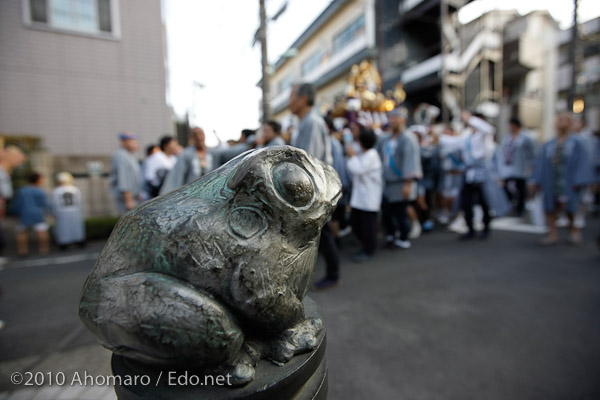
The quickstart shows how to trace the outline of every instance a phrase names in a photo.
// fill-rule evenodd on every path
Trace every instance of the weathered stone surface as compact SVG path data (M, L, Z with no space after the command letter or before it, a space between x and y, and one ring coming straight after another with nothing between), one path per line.
M113 375L119 377L121 384L116 383L115 388L119 400L148 400L157 399L190 400L194 399L219 400L231 399L244 400L263 400L279 399L309 400L325 399L327 395L327 364L325 356L326 340L326 333L324 329L316 336L316 345L313 351L296 356L282 366L278 366L264 359L258 362L254 379L251 383L240 387L227 386L227 378L213 375L207 377L200 371L189 369L172 370L161 367L144 365L117 355L113 355L112 364ZM307 296L304 300L306 317L319 319L324 318L316 303ZM127 384L124 378L133 376L145 376L151 384Z
M333 168L292 147L282 146L245 153L212 173L172 192L143 204L121 218L85 284L80 305L80 318L102 343L116 354L148 364L162 366L191 366L208 371L230 372L236 385L249 383L253 378L257 361L263 357L281 365L297 354L314 349L323 326L320 318L306 318L302 301L307 291L317 254L320 231L334 209L340 194L341 184Z

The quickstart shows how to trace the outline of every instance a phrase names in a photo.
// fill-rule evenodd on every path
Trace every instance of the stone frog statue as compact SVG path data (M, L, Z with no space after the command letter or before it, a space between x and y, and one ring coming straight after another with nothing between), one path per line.
M117 354L148 364L161 366L188 367L231 373L233 384L240 385L252 381L258 359L267 358L281 365L297 354L314 348L323 325L319 319L306 319L302 301L307 291L316 259L321 229L335 208L341 189L340 180L333 168L296 148L281 146L246 152L212 173L174 191L140 205L119 220L84 286L79 309L80 318L105 347Z

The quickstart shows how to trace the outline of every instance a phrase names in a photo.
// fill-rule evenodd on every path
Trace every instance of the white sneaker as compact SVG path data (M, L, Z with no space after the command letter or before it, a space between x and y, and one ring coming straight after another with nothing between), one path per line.
M347 227L339 231L338 235L340 238L344 237L348 235L352 232L352 227L348 225Z
M574 218L574 227L578 229L581 229L585 227L585 219L583 213L577 213Z
M416 239L420 237L422 230L421 224L417 221L413 221L411 225L411 229L409 233L409 238L412 239Z
M458 216L452 223L448 225L448 230L458 233L464 233L468 231L468 228L464 219L462 216Z
M564 228L568 226L569 225L569 221L567 217L563 215L561 215L556 221L555 225L559 228Z
M5 326L5 324L3 320L0 320L0 330L4 328Z
M411 246L411 242L407 240L405 241L403 241L399 239L398 239L394 241L394 245L397 247L404 249L409 249Z

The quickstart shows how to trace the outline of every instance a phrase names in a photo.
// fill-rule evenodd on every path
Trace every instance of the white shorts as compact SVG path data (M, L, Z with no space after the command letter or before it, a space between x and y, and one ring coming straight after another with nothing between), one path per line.
M44 232L49 230L49 226L46 222L42 222L34 225L31 227L37 232ZM26 231L29 227L27 227L19 223L16 227L16 231L18 232L22 232Z

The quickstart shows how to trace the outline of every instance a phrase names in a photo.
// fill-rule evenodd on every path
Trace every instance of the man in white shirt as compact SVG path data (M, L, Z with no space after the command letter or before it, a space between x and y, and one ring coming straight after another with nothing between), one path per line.
M145 162L144 177L146 188L150 198L158 196L161 187L167 174L174 166L177 160L177 157L182 150L182 148L174 137L170 136L163 136L159 142L160 150L151 155Z
M374 147L378 138L372 130L363 128L359 135L359 142L362 148L361 154L357 154L351 145L346 145L346 151L349 158L347 162L347 168L352 177L352 189L350 204L352 209L351 218L352 229L362 245L362 251L354 258L354 262L364 262L373 257L376 248L377 228L377 214L381 207L381 201L383 190L383 168L378 152Z

